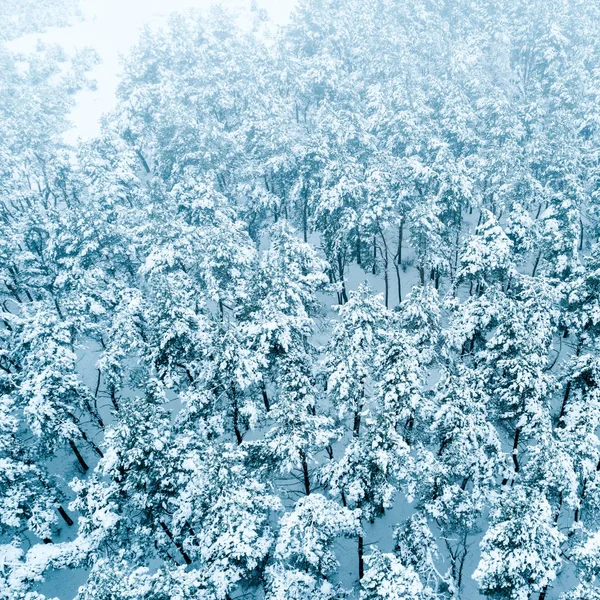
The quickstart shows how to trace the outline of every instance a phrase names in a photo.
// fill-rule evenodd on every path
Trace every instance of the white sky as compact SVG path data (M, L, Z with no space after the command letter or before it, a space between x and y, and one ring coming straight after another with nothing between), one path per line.
M104 113L112 109L115 104L115 92L121 67L119 59L136 41L140 28L146 23L160 25L171 12L191 8L208 8L215 0L82 0L84 19L68 28L53 28L42 34L27 36L11 43L16 50L25 50L41 39L46 42L59 43L68 51L90 46L99 53L102 63L93 69L92 74L97 83L97 90L93 92L80 92L77 105L72 115L74 129L65 136L67 142L72 143L79 138L88 139L98 134L100 130L99 120ZM267 9L272 20L279 25L285 23L296 0L256 0L257 7ZM243 14L248 14L252 0L220 0L219 4Z

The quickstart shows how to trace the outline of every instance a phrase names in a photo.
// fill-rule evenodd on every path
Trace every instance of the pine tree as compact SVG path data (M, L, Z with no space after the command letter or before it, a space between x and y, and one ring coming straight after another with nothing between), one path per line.
M339 308L339 322L334 326L325 357L325 373L328 377L327 392L341 419L350 414L353 419L352 431L354 437L359 437L361 421L364 414L368 414L368 403L367 388L373 375L373 363L376 349L390 315L382 303L380 297L374 296L366 285L361 285L357 291L351 294L347 303Z
M451 574L457 589L462 587L464 565L468 550L468 538L479 531L479 524L495 487L499 475L503 471L505 460L499 435L489 419L486 407L489 403L489 398L475 372L458 364L454 369L443 371L432 401L430 424L432 451L420 447L415 465L415 488L424 511L434 520L441 531L450 560Z
M495 598L526 599L536 592L540 592L555 579L562 562L561 545L564 540L564 535L558 531L548 502L542 494L519 485L506 491L499 497L496 505L491 513L491 524L481 543L481 559L473 577L479 583L480 589L484 594Z
M423 600L435 597L431 589L423 586L418 574L413 567L403 565L400 559L393 554L384 554L375 548L367 558L368 568L362 581L360 596L361 600L391 599L396 600Z
M277 562L267 568L267 579L268 597L273 599L280 598L284 592L291 597L301 597L301 593L307 593L309 598L334 598L341 591L328 582L340 566L335 553L335 543L338 538L355 536L360 528L358 514L317 493L304 497L297 501L292 511L282 516L274 556Z

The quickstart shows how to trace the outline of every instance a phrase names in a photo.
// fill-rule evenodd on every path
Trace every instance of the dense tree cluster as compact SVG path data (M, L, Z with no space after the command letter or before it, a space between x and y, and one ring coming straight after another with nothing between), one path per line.
M0 599L43 600L43 580L50 571L86 573L76 600L232 600L243 596L280 600L422 600L470 598L591 600L600 598L600 127L600 5L585 0L300 0L288 26L276 33L258 16L251 30L238 29L227 13L174 15L164 30L146 30L126 61L116 111L106 116L101 137L68 149L60 139L94 56L87 51L71 57L49 46L23 57L0 45Z

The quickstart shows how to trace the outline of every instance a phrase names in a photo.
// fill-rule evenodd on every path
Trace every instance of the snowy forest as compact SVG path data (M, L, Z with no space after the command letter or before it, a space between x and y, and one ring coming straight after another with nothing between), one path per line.
M10 47L17 36L64 24L79 9L77 0L0 0L0 599L5 600L499 600L600 600L600 4L594 0L298 0L287 24L276 28L258 8L251 23L242 24L223 8L174 14L163 28L146 27L124 61L115 110L104 116L100 136L69 145L63 140L79 93L94 86L90 72L99 59L92 49L71 53L41 42L27 54Z

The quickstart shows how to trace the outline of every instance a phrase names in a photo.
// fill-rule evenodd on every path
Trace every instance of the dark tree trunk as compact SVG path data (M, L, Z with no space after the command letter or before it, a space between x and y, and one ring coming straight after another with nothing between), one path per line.
M398 306L402 301L402 291L401 284L400 269L398 264L394 260L394 264L397 280L398 302Z
M103 452L100 449L93 441L89 439L86 433L80 428L79 427L79 431L84 441L88 443L100 458L103 458L104 456Z
M541 258L541 251L540 251L537 256L535 260L532 272L532 277L535 277L537 269L539 265L539 262Z
M372 274L374 275L376 274L377 254L377 248L376 237L374 234L373 239L373 257Z
M77 459L83 471L85 471L89 470L89 467L83 458L77 447L73 441L69 439L69 444Z
M306 496L310 495L310 482L308 466L305 454L301 451L301 457L303 476L303 480L305 492Z
M232 413L233 426L236 439L238 445L241 445L243 438L239 426L239 410L236 392L235 386L232 382L231 387L232 407L233 415Z
M566 386L564 395L559 416L559 421L563 418L569 398L572 385L572 381L570 378ZM583 342L583 335L581 335L578 340L577 346L576 348L575 357L579 357L582 348Z
M364 397L365 392L364 389L364 382L360 380L361 392L359 404L356 409L354 413L353 432L353 437L357 438L359 437L361 421L361 412L363 407Z
M543 202L541 202L538 207L537 213L535 219L536 220L538 219L540 215L542 210Z
M236 402L233 411L233 421L234 431L236 439L238 445L241 445L243 441L243 437L239 428L239 410Z
M402 265L402 252L403 234L403 230L404 220L402 219L400 223L398 237L398 243L397 250L395 258L396 265Z
M261 384L261 390L264 404L266 412L270 412L270 405L268 395L263 381Z
M518 458L518 446L521 429L517 426L515 433L513 445L512 458L513 460L515 473L519 473L520 469Z
M389 275L387 263L387 258L384 262L384 275L385 297L385 307L389 309Z
M58 512L65 522L69 527L73 526L74 522L63 507L59 505L57 509Z
M308 204L307 193L303 189L303 208L302 212L303 230L303 239L305 243L307 243L308 231Z
M303 239L304 243L307 243L308 232L307 215L307 208L306 203L305 201L303 208Z
M100 428L104 428L104 424L100 418L98 409L97 404L97 399L101 383L101 370L97 368L97 379L94 394L94 409L100 424Z
M119 407L116 398L116 391L114 387L115 386L111 386L110 395L111 401L116 412L119 412Z
M364 550L364 543L363 536L359 534L358 539L358 570L359 580L362 580L364 573L364 556L363 558Z
M150 168L145 158L140 150L135 150L136 153L142 164L144 169L147 174L150 173Z
M61 320L64 320L64 317L61 309L57 299L54 295L53 297L54 305Z
M389 308L389 258L390 254L386 239L385 238L384 232L378 222L378 229L380 236L382 240L382 247L380 250L382 256L384 269L385 298L385 304L386 308Z
M360 410L356 410L354 415L353 430L353 437L357 438L359 435L361 420Z
M344 262L342 256L339 251L337 256L338 268L338 273L342 288L340 294L341 300L342 300L341 304L344 304L348 302L348 298L344 278Z
M460 237L462 220L460 220L457 228L455 244L455 252L454 269L453 278L458 270L459 256Z
M175 540L173 535L164 521L161 521L160 524L161 527L169 539L172 541L179 551L187 565L190 565L192 561L191 559L185 551L181 543Z
M574 523L578 523L580 519L580 511L582 503L586 496L587 486L587 478L584 478L582 485L582 490L580 494L580 505L575 509L574 518ZM597 466L595 471L600 471L600 460Z

